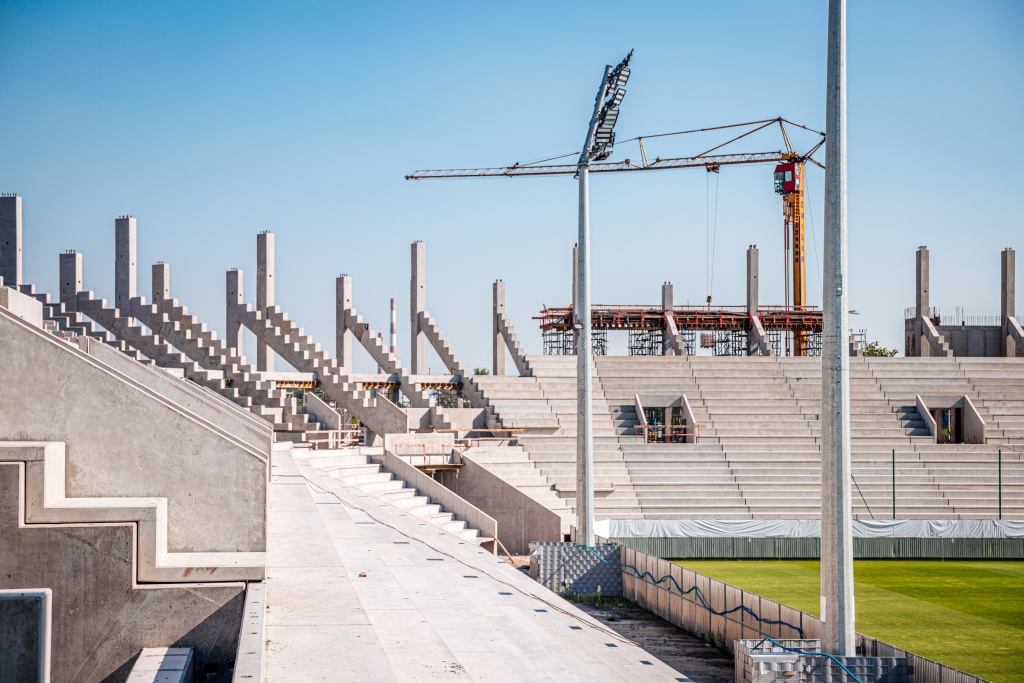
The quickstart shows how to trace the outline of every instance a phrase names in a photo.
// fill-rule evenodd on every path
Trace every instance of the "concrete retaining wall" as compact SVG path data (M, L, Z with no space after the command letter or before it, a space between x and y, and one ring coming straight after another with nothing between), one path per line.
M67 495L71 497L165 497L168 501L168 549L172 552L234 551L257 552L265 550L268 463L265 451L261 453L215 431L190 412L87 356L75 347L0 311L0 440L64 441L67 445Z
M52 681L89 682L125 680L136 656L143 647L176 645L195 648L198 663L211 666L211 682L226 682L229 662L234 658L242 613L244 584L234 583L138 587L133 585L134 524L31 525L19 528L19 483L23 463L0 464L0 583L0 588L46 587L52 589Z
M463 463L456 481L456 492L466 500L484 511L496 520L500 531L499 539L512 554L527 554L531 541L562 541L561 518L554 512L477 463L470 457L463 455Z
M595 545L593 551L584 546L566 542L540 542L530 544L530 577L556 593L570 593L587 596L597 595L610 596L619 596L623 594L622 570L617 565L620 561L620 546L613 543Z

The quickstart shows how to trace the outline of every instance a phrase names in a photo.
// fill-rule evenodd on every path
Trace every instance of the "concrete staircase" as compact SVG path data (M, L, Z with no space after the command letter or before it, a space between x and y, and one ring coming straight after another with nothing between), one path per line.
M491 537L482 535L477 529L469 527L466 522L457 518L404 481L395 477L393 473L385 471L380 464L372 461L372 455L383 456L383 449L354 448L331 451L318 450L305 455L297 453L293 456L298 460L305 461L318 470L326 473L331 477L365 492L462 539L479 545L493 541Z

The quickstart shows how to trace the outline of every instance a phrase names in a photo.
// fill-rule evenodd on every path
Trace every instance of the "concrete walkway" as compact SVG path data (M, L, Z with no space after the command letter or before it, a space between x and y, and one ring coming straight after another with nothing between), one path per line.
M685 677L551 593L494 556L391 505L333 479L294 457L287 449L273 453L268 544L265 681L517 681L687 681Z

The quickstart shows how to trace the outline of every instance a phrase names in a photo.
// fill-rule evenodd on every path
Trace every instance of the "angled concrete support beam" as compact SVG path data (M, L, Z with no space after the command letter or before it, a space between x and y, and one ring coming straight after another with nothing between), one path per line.
M410 302L410 339L411 347L410 372L414 375L425 374L425 337L420 324L420 315L426 311L425 300L425 244L421 241L417 241L411 244L411 279Z
M59 255L60 295L60 301L68 312L77 310L77 295L82 289L82 277L83 255L72 250Z
M672 355L687 356L688 354L685 344L680 334L674 318L674 289L671 282L665 282L662 286L662 307L665 314L665 329L663 337L663 355Z
M126 315L130 316L131 299L137 295L137 270L136 261L137 239L137 227L136 218L129 216L120 216L115 221L115 291L114 306Z
M16 288L23 283L22 232L22 198L14 194L2 194L0 198L0 279L7 287Z
M243 328L238 316L238 311L244 306L243 291L243 271L236 269L230 269L226 275L226 321L225 340L228 347L234 349L240 359L243 355Z
M275 254L274 234L268 231L257 234L257 285L256 308L265 315L268 307L275 304L274 260ZM265 342L257 341L257 370L261 372L272 372L274 368L274 353Z

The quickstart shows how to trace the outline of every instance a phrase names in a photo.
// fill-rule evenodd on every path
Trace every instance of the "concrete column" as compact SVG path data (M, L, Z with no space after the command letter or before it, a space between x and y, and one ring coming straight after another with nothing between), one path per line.
M1002 251L1000 256L1001 272L1001 289L1000 304L1002 352L1003 357L1016 357L1018 353L1017 344L1014 338L1009 334L1007 318L1015 317L1015 251L1008 247Z
M499 321L499 315L505 313L505 286L503 281L499 279L493 283L493 317L492 362L492 372L494 376L501 376L505 374L506 349L504 339L500 330Z
M916 278L915 311L916 319L914 324L915 330L915 340L918 356L924 357L933 355L930 344L925 336L921 319L930 317L929 278L930 280L929 252L926 246L920 246L916 253Z
M64 304L65 311L69 312L77 310L77 293L82 290L82 276L83 256L73 250L69 250L59 256L60 294L60 302Z
M0 199L0 278L6 286L14 288L23 283L22 234L22 198L14 194L1 194Z
M136 265L137 231L136 218L129 216L120 216L115 221L115 307L119 309L122 315L130 315L130 300L137 295L137 272Z
M855 638L852 523L850 413L850 388L848 330L849 294L847 284L847 144L846 71L846 0L829 0L828 27L826 104L826 131L828 142L825 168L825 219L822 378L821 586L822 650L836 656L855 656Z
M418 240L411 244L411 281L410 304L411 324L410 338L411 348L410 373L414 375L421 374L426 374L424 351L425 336L420 329L419 320L419 314L426 310L425 301L425 244Z
M232 269L226 272L226 327L225 338L227 346L235 349L239 357L244 356L243 341L243 331L241 322L238 320L237 311L243 304L243 271L236 269Z
M152 266L152 303L157 304L161 303L166 300L170 299L170 265L162 262L158 262Z
M572 297L571 304L575 310L578 305L579 300L578 285L578 281L579 255L578 244L574 244L572 252ZM578 346L578 339L579 333L574 328L573 335L573 341L572 348L574 353Z
M346 274L341 274L336 280L336 359L344 374L352 374L352 334L348 326L348 312L352 307L352 278Z
M759 300L759 252L756 245L750 245L747 251L746 270L746 304L748 316L751 320L758 316ZM760 338L752 324L747 333L747 355L758 355Z
M257 234L257 283L256 306L265 316L267 307L275 305L274 264L274 234L268 231ZM272 372L274 368L274 353L265 342L257 341L257 370L261 372Z
M671 316L674 308L674 292L672 283L666 281L662 286L662 309L666 312L666 316ZM662 351L662 355L675 355L675 351L672 347L669 337L670 331L667 325L663 334Z

